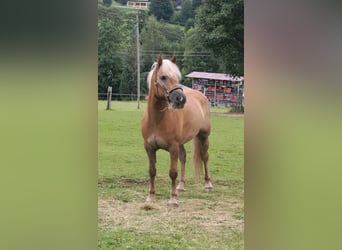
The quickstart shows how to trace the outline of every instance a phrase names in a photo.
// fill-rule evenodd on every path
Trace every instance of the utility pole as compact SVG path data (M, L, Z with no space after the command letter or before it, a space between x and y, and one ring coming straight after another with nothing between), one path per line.
M136 21L136 38L137 56L137 109L140 109L140 46L139 29L139 12L137 12Z

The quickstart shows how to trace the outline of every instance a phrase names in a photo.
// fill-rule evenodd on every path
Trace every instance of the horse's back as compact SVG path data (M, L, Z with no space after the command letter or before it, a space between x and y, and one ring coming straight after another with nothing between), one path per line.
M208 100L206 96L202 93L199 91L188 87L184 87L183 90L184 94L191 96L197 100L199 101L206 106L208 104Z
M207 97L199 91L187 87L183 89L185 96L186 94L187 100L187 107L193 109L191 110L201 109L206 117L209 116L209 106Z

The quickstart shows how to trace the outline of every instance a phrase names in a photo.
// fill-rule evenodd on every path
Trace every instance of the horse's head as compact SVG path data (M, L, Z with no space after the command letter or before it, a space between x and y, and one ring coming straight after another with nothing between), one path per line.
M175 65L176 60L174 56L169 60L163 59L160 55L157 61L152 67L152 69L148 77L150 88L153 87L155 88L154 91L156 98L162 99L161 98L165 99L172 108L180 109L183 108L186 102L186 97L180 84L181 74L176 64Z

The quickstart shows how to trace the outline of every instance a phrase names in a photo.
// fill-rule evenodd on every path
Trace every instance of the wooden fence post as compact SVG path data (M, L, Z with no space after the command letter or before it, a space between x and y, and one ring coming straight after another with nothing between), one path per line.
M112 87L110 86L108 87L107 96L107 108L105 109L109 110L111 109L111 105L112 93Z

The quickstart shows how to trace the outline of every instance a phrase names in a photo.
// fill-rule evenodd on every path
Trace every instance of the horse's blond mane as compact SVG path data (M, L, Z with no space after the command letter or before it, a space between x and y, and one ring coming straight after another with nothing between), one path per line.
M169 60L167 59L163 59L163 62L159 70L160 70L169 77L172 78L177 79L179 82L181 79L181 73L177 65ZM151 70L148 75L147 80L148 87L150 88L151 80L152 75L155 69L157 64L155 63L154 63L151 68Z

